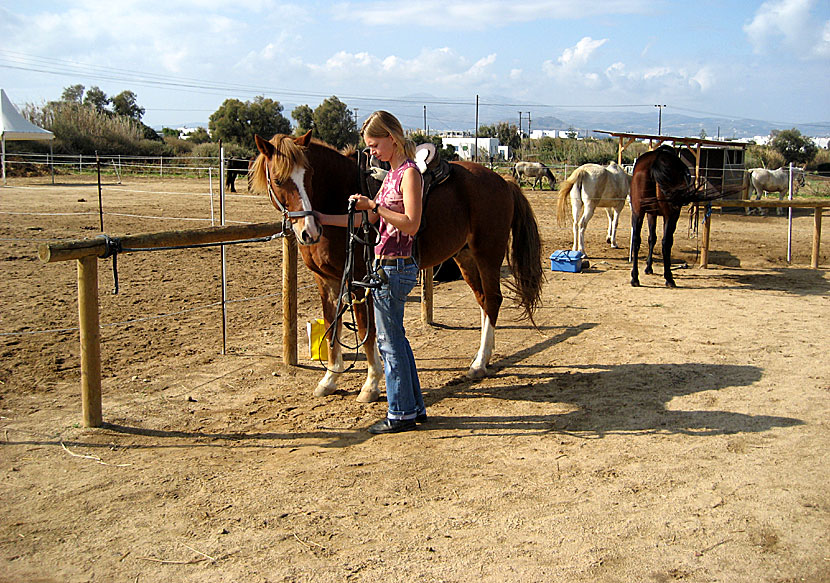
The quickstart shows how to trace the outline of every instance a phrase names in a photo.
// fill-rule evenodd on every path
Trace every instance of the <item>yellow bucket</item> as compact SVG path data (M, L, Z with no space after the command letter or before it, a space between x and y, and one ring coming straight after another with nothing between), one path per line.
M324 361L328 360L328 343L325 337L326 328L323 319L317 319L311 322L307 322L307 332L309 344L309 358L313 360L320 360Z

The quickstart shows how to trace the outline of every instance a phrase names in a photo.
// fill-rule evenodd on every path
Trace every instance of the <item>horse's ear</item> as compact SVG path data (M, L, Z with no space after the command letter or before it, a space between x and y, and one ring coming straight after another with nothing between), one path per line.
M309 130L308 132L299 138L295 139L295 143L301 147L305 148L311 143L312 130Z
M275 149L274 145L257 134L255 134L255 142L258 150L265 156L270 159L274 155Z

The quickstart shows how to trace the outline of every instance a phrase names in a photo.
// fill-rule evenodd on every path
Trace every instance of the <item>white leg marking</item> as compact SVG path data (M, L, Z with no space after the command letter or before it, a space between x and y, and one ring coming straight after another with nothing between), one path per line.
M383 364L378 351L376 343L372 343L371 348L367 345L363 347L366 354L368 367L367 374L367 378L362 387L357 399L358 402L364 402L366 403L378 401L380 395L379 386L380 382L384 377L384 373Z
M474 379L482 378L487 375L487 366L493 353L495 341L494 338L494 328L491 323L489 317L485 315L484 309L481 309L482 324L481 335L481 343L480 348L467 374L467 378Z
M323 378L318 384L313 393L315 397L320 397L330 395L336 391L338 379L344 368L341 349L336 343L329 357L328 368Z

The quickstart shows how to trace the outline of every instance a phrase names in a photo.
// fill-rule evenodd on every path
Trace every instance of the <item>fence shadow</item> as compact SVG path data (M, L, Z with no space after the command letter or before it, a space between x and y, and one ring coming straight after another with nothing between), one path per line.
M747 288L759 291L779 291L794 295L809 296L817 295L822 296L830 294L830 282L825 277L825 271L816 269L787 267L785 268L770 268L761 273L718 274L717 277L731 283L737 288Z

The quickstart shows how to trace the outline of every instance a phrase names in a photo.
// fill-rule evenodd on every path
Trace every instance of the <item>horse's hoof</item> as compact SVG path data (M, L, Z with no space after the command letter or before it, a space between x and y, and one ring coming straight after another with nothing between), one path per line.
M638 279L632 279L631 282L630 281L632 287L640 287L640 283Z
M613 249L618 249L620 248L617 244L613 244L612 242L611 247Z
M487 371L486 367L476 368L471 367L465 375L467 379L472 380L476 380L481 379L487 376Z
M675 282L671 280L667 280L665 284L667 288L676 288L677 286Z
M357 402L366 403L370 403L378 401L380 395L378 390L361 390L356 399Z
M332 386L321 384L318 384L313 393L315 397L321 397L328 396L336 392L336 386Z
M644 270L644 273L648 275L652 275L653 273L653 269L649 267Z

